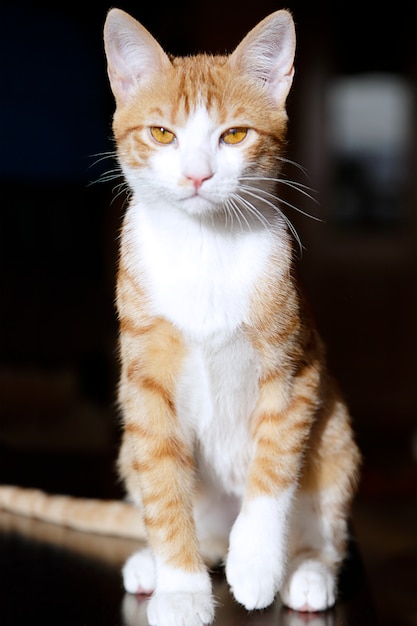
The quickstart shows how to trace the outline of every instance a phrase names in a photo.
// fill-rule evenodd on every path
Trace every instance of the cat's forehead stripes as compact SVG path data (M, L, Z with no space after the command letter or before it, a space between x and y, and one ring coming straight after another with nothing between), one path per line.
M173 63L173 67L175 71L176 79L172 85L176 92L178 109L182 111L185 115L189 115L196 106L203 104L209 109L216 105L220 105L225 87L225 69L226 57L211 57L207 55L198 55L197 57L191 58L187 57L183 58L177 58Z

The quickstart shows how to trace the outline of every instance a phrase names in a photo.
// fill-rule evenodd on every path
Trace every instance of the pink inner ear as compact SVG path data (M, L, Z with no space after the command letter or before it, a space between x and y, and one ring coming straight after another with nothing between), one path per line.
M163 71L171 65L167 56L159 44L153 37L142 25L127 14L117 9L112 9L108 14L104 29L105 48L108 64L108 72L114 97L121 103L130 97L142 80L146 80L148 75Z
M237 70L253 77L255 81L262 81L269 89L270 95L278 106L283 106L292 83L292 78L294 71L293 61L295 52L295 32L294 25L291 15L286 11L277 11L258 24L240 43L230 58L230 62Z

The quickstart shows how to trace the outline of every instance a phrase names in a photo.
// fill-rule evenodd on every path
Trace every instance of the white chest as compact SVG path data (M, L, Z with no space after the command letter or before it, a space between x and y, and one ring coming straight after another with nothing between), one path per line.
M131 212L128 232L132 266L140 269L140 278L144 280L152 314L165 317L182 331L188 348L183 370L177 385L176 404L178 416L184 428L198 444L200 466L222 484L225 490L240 496L244 489L248 464L254 448L250 432L250 417L255 406L258 392L259 364L256 352L246 336L241 324L249 320L254 287L266 271L273 243L271 234L264 230L226 233L188 218L182 219L166 210L157 216L145 211Z
M153 314L167 318L187 336L193 339L203 340L216 334L227 335L239 326L248 316L253 286L265 270L265 265L271 249L271 238L268 232L226 233L189 219L171 215L168 210L157 217L144 213L137 213L132 221L132 242L141 272L147 283Z
M255 407L258 395L259 363L256 352L242 331L238 331L227 340L214 346L210 343L191 345L178 383L176 400L178 417L185 428L191 428L197 443L198 462L203 473L221 484L226 492L241 496L245 488L248 466L253 450L253 441L250 430L250 418Z

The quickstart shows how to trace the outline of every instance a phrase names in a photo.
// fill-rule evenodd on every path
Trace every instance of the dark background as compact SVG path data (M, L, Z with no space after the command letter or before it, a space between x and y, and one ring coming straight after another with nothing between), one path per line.
M416 408L416 64L416 9L413 3L396 2L389 10L375 3L289 1L284 6L293 12L298 36L295 82L287 104L290 117L288 157L306 168L308 175L289 165L286 175L312 188L319 206L301 194L285 194L290 203L323 219L320 223L287 208L286 213L296 226L305 248L297 265L328 349L329 361L347 397L365 459L362 484L357 506L357 530L385 625L415 624L415 601L405 592L415 590L414 492L417 449ZM102 496L119 494L113 467L119 435L118 419L114 404L117 381L117 327L113 305L118 233L125 200L115 187L119 181L96 182L113 168L111 133L112 97L108 86L102 44L102 27L109 4L105 2L78 3L56 2L2 2L0 127L1 131L0 174L0 482L16 482L50 489ZM230 51L256 22L283 5L269 0L199 3L192 1L159 5L154 2L121 2L116 5L134 15L174 54ZM332 97L347 85L353 98L368 93L364 107L355 114L359 140L350 152L336 137L344 112ZM388 570L401 581L395 593L380 572ZM388 94L399 95L384 118ZM377 130L361 143L361 121L364 138L373 123ZM77 462L68 470L65 460L76 453ZM393 127L395 137L381 142Z

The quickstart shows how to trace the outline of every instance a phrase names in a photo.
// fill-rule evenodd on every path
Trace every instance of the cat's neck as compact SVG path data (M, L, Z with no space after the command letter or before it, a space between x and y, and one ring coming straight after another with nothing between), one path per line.
M122 247L125 251L125 261L140 280L144 281L151 297L153 313L169 319L186 334L202 341L215 334L227 336L248 319L254 287L272 271L276 273L278 264L280 268L278 273L289 274L288 236L282 227L269 229L261 222L254 228L236 222L232 224L220 219L203 219L166 208L152 211L147 205L133 202L126 216Z
M127 212L127 220L131 224L138 220L157 233L165 232L177 239L180 232L184 232L188 240L192 232L194 237L218 237L226 240L241 239L247 237L255 241L257 237L269 239L273 237L279 246L289 251L291 243L286 226L278 212L273 209L265 210L264 206L257 212L233 212L226 206L220 204L205 213L192 214L179 208L175 203L171 204L163 200L159 201L151 201L134 194Z

